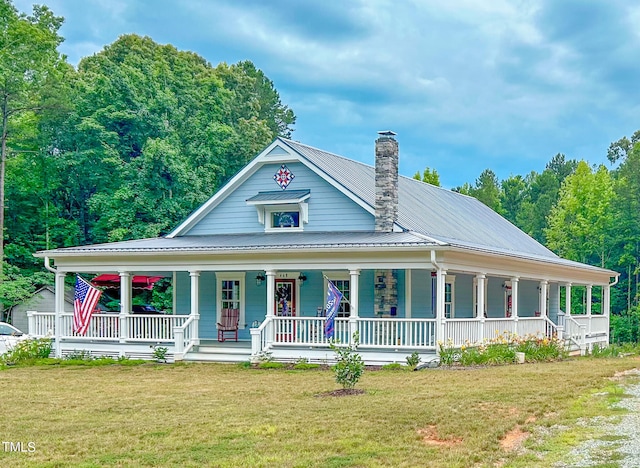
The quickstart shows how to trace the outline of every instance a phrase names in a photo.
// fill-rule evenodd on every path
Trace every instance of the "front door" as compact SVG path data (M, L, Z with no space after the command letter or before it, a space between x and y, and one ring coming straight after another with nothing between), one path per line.
M296 279L276 279L275 284L276 316L296 316Z

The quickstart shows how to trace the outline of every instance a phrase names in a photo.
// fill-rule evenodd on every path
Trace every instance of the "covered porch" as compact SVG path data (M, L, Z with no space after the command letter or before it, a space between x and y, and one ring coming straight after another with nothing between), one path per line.
M552 276L534 277L487 270L473 271L468 267L445 269L434 257L433 263L425 258L400 261L380 258L375 264L334 263L316 264L308 262L269 268L266 262L229 268L231 263L166 272L141 266L118 272L121 284L121 309L119 313L94 313L86 336L74 336L72 315L60 302L54 314L34 311L29 314L29 333L35 336L53 335L58 357L81 348L98 355L121 356L152 359L154 346L166 346L171 360L202 360L235 361L256 360L268 353L278 360L308 359L312 361L331 361L333 354L324 333L325 319L323 309L328 278L346 294L335 327L335 340L347 344L358 331L362 356L370 363L403 362L405 357L416 350L425 357L437 355L439 341L457 347L490 339L504 333L565 338L569 346L584 353L595 343L608 344L609 284L583 284L588 296L582 315L565 314L560 307L563 301L566 310L571 311L571 288L581 284ZM171 278L174 289L174 306L170 314L156 315L132 314L131 309L131 279L134 274L151 273ZM240 309L239 342L215 343L216 327L222 308ZM62 298L67 271L56 270L56 298ZM598 311L592 311L592 289L600 288ZM286 308L277 292L287 286Z

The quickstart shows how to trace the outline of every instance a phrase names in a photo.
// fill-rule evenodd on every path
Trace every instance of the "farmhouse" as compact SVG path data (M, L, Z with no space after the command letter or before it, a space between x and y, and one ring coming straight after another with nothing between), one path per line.
M97 355L151 357L150 346L162 344L174 360L245 360L269 353L278 360L329 359L333 356L323 332L328 280L344 294L335 324L336 339L346 344L358 330L361 353L367 362L400 362L413 351L426 355L438 353L438 340L456 345L491 338L502 332L564 337L573 348L586 350L594 343L608 343L610 288L618 273L560 258L476 199L398 175L398 143L393 132L380 132L375 144L375 167L279 137L166 237L49 250L36 253L55 274L56 313L32 312L29 332L39 336L54 328L56 352L60 355L75 349L85 349ZM86 336L74 336L71 316L64 308L64 280L69 274L116 274L120 277L121 309L117 314L95 313ZM167 315L132 314L131 302L133 275L152 275L170 278L173 286L173 310ZM581 314L572 314L571 300L581 290Z

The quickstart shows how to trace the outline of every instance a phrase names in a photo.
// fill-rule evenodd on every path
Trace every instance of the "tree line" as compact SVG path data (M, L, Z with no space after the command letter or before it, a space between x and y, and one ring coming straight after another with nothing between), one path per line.
M467 183L453 190L475 197L559 255L565 258L613 270L620 273L619 282L612 291L612 313L625 318L619 324L618 334L625 336L624 340L637 341L640 314L638 285L640 273L640 129L629 138L625 136L610 145L606 156L614 168L610 169L603 165L593 166L583 160L568 159L562 154L554 155L541 173L533 171L525 176L515 174L501 181L491 169L484 170L473 184ZM413 177L439 186L439 176L435 170L426 168L423 174L417 173ZM577 306L581 300L571 301Z
M33 252L44 249L158 236L168 232L204 201L277 136L290 137L295 121L294 112L282 103L272 81L250 61L213 66L199 55L156 43L150 38L132 34L122 36L94 56L84 57L75 69L57 49L63 40L58 31L64 21L45 6L35 6L31 15L18 12L10 0L0 0L0 101L2 116L2 154L0 166L0 256L0 299L4 308L21 301L38 287L53 281Z
M204 201L277 136L290 137L296 120L293 111L281 101L272 81L250 61L214 66L198 55L133 34L122 36L94 56L84 57L75 69L57 49L63 40L58 31L64 21L45 6L35 6L31 14L19 13L10 0L0 0L0 110L2 115L0 177L0 305L6 308L28 297L39 286L52 283L51 274L43 271L41 261L34 258L33 252L44 249L158 236L168 232ZM473 184L468 183L453 190L475 197L563 257L619 271L622 276L612 295L612 311L637 321L640 244L640 131L611 144L607 156L615 168L595 167L557 153L540 173L513 175L501 182L490 168L482 172ZM437 170L428 168L414 177L439 186Z

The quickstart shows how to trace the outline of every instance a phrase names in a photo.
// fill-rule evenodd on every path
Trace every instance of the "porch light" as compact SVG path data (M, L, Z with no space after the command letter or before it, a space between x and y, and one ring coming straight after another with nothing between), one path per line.
M257 286L261 286L263 281L267 278L261 273L259 273L256 277L256 284Z
M298 278L299 282L301 287L307 279L306 275L303 273L301 273Z

